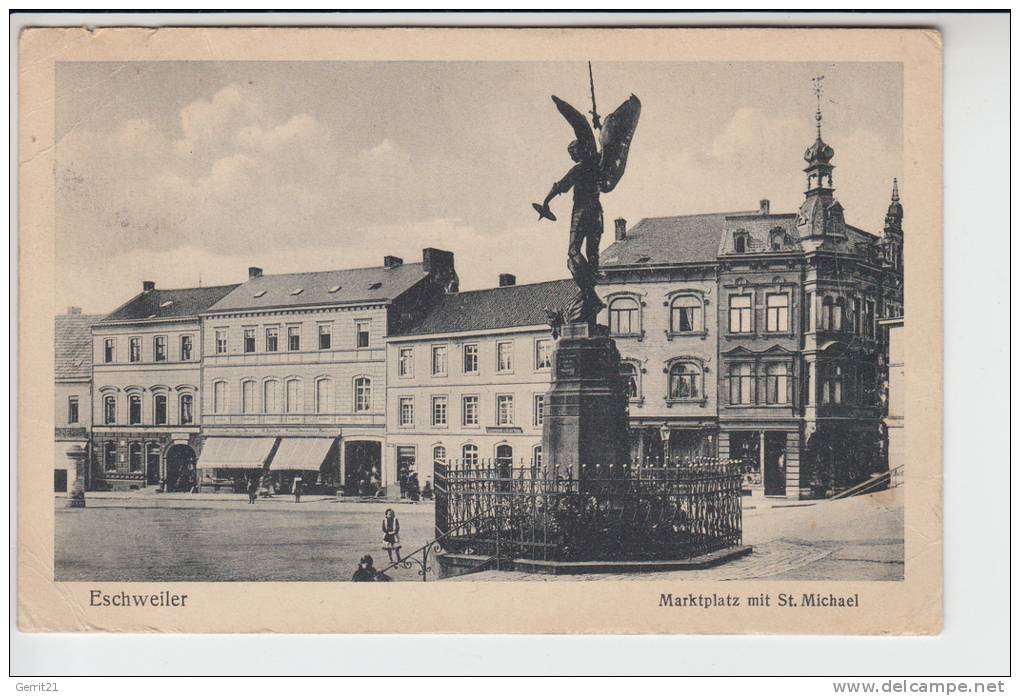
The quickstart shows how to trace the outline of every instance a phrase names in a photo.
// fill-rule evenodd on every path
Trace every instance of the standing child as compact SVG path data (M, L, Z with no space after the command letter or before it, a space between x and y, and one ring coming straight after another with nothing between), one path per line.
M387 551L390 562L401 560L400 551L401 546L399 536L400 525L393 509L386 509L382 526L382 530L384 535L383 542L384 540L383 548ZM396 559L394 559L394 551L396 555Z
M293 491L295 503L300 503L302 491L303 482L301 477L295 477L293 484Z

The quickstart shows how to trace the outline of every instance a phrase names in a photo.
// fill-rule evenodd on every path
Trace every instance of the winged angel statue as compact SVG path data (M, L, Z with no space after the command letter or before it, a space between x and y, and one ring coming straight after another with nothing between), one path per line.
M600 133L601 152L586 117L572 106L555 96L551 97L557 108L574 130L575 137L566 150L575 164L562 179L554 184L542 204L532 204L541 219L557 220L549 207L552 199L573 189L573 202L568 253L568 268L579 290L565 310L565 322L587 324L593 329L598 313L604 306L594 290L599 276L599 246L603 228L603 214L599 194L612 192L624 174L630 145L636 129L641 107L639 99L632 95L606 118ZM599 129L599 118L593 104L593 123Z

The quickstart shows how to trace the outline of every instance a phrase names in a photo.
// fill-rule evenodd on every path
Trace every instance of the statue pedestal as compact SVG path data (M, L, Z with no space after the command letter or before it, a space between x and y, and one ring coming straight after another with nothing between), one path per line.
M591 480L624 477L628 469L629 445L627 400L620 374L620 356L605 327L597 326L593 330L584 324L566 324L553 353L552 387L545 396L543 419L543 459L550 476Z
M86 507L85 489L85 474L86 460L88 455L85 449L79 445L75 445L70 448L67 454L70 461L74 464L75 478L66 502L66 507L71 508L82 508Z

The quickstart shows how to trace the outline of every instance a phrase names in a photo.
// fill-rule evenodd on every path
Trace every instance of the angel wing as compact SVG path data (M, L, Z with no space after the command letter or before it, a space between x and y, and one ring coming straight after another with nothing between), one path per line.
M553 95L552 99L558 110L568 122L574 130L576 138L583 147L587 148L587 151L593 153L597 152L595 138L591 128L585 116L568 103Z
M641 109L640 100L633 94L606 118L601 133L601 142L602 150L599 182L600 190L605 193L612 191L624 174L630 145L635 132Z

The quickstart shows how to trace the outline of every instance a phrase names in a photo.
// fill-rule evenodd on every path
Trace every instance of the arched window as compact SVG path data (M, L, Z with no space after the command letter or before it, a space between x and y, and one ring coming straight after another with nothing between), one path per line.
M226 383L222 381L218 381L213 383L213 411L218 414L226 412Z
M692 399L702 399L702 368L696 364L683 362L676 362L669 368L669 400Z
M620 367L620 373L625 383L627 394L629 399L636 399L640 398L639 374L638 366L633 363L627 362L621 362Z
M442 445L437 445L433 447L433 458L434 462L445 463L447 456L446 448Z
M474 466L478 465L479 455L479 451L477 446L473 444L465 444L462 448L462 460L465 465Z
M739 230L734 233L733 237L734 245L734 249L735 253L746 253L748 250L748 241L749 241L747 232L743 230Z
M329 378L321 378L316 381L315 402L315 409L317 413L328 413L332 411L334 407L334 395L333 380Z
M134 425L141 424L142 418L142 405L141 396L137 394L129 395L129 424Z
M104 424L116 424L116 397L112 395L105 396L103 401L104 407Z
M165 425L167 422L167 396L164 394L156 394L153 399L153 410L154 424L159 425Z
M194 396L190 394L181 394L179 401L179 423L182 425L188 425L194 422L193 410L194 400Z
M299 379L293 378L286 381L285 400L285 409L287 413L297 413L303 410L302 405L303 398L302 389L302 385Z
M242 413L250 414L255 412L255 392L256 384L254 380L244 380L241 385L242 400L241 407Z
M609 307L610 332L615 335L627 335L640 333L640 310L638 302L634 299L629 297L622 297L611 301Z
M703 328L702 302L698 297L689 295L681 295L674 298L671 303L671 321L670 332L675 333L700 332Z
M511 478L513 459L513 450L511 446L507 444L502 444L497 446L495 451L496 457L496 463L498 475L503 478Z
M774 363L766 365L766 402L769 404L785 404L789 402L789 369L787 363Z
M129 446L129 464L131 473L141 473L143 469L143 448L141 443L133 442Z
M372 409L371 379L364 377L359 377L354 380L354 408L355 412L366 412Z
M774 228L770 233L769 239L770 241L770 251L781 251L785 237L784 231L780 228Z
M263 412L268 414L271 413L279 413L279 381L274 379L268 379L263 384Z
M117 447L116 443L111 441L105 444L104 457L104 470L107 472L115 472L117 469Z

